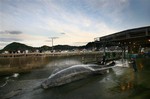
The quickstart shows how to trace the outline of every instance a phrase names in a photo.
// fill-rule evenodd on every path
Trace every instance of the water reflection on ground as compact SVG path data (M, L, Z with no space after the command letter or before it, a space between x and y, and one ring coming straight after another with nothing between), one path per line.
M150 95L149 96L150 90L150 84L149 86L150 79L149 74L150 76L150 66L149 59L139 59L137 60L138 72L134 72L127 60L122 60L116 61L117 65L117 66L111 69L110 69L108 73L103 75L92 76L88 78L81 80L65 85L58 87L45 90L42 89L38 87L44 79L45 80L52 72L52 71L56 69L58 67L50 67L42 69L34 70L33 72L25 74L21 74L18 78L12 78L8 83L6 86L0 88L0 97L4 98L21 99L116 99L114 98L121 99L149 99ZM3 80L7 77L3 77L2 79L1 77L1 84L6 80ZM64 66L61 67L65 67L65 64Z

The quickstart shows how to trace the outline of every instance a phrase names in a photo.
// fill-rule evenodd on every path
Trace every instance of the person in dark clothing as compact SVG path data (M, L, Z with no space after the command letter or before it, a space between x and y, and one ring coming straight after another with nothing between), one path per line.
M102 60L102 65L106 65L105 64L106 59L104 58L106 58L105 55L103 55Z
M134 58L131 58L131 63L134 70L136 73L137 69L136 62Z

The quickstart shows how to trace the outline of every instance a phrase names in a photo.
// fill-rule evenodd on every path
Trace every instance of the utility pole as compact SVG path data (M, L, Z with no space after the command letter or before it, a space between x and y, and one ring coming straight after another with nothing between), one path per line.
M54 52L54 45L53 47L54 43L54 39L60 38L58 37L50 37L52 44L52 52ZM60 33L61 35L65 35L67 33Z
M52 41L52 52L54 52L53 43L54 43L54 39L57 39L59 37L50 37Z

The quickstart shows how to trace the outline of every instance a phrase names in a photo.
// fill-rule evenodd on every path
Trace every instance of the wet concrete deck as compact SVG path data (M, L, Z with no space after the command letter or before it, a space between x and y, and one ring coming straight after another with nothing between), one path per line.
M134 72L133 70L128 63L127 59L123 61L121 60L115 61L117 62L117 66L111 69L110 69L108 73L103 75L94 76L81 80L62 86L53 88L52 89L44 90L40 88L37 88L41 83L44 80L49 76L56 67L55 66L51 66L43 69L38 69L33 71L29 73L19 75L19 77L17 78L9 78L9 80L5 86L0 88L0 95L1 99L5 98L18 99L116 99L114 98L121 99L149 99L150 95L150 86L149 81L150 83L150 76L149 78L150 72L150 65L149 61L150 59L139 59L137 60L138 72ZM1 80L0 85L3 85L6 80L4 80L8 77L2 77L0 78Z

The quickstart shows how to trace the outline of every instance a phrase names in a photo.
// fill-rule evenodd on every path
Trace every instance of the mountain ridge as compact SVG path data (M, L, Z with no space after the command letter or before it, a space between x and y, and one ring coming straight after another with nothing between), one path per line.
M52 47L50 46L44 45L40 47L35 47L29 46L25 44L17 42L13 42L9 44L4 47L0 52L9 51L10 52L14 51L18 51L18 50L22 52L23 51L28 50L32 52L36 51L37 50L41 51L39 52L48 51L52 51ZM63 45L57 45L53 46L53 49L57 51L68 50L72 50L77 49L81 50L79 49L88 49L92 47L93 47L94 43L95 42L89 42L89 43L83 46L77 46Z

